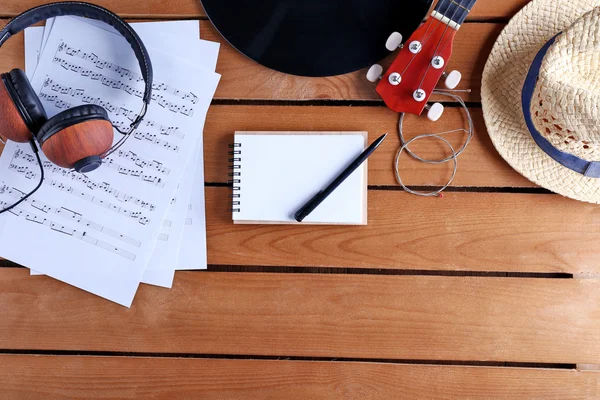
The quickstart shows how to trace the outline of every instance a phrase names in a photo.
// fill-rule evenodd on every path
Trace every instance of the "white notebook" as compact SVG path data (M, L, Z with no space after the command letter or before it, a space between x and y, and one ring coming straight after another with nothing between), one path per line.
M366 148L367 132L236 132L232 158L233 186L233 223L259 224L264 223L297 224L293 216L296 211L337 177ZM365 225L367 221L367 161L350 176L304 220L301 224L334 224Z

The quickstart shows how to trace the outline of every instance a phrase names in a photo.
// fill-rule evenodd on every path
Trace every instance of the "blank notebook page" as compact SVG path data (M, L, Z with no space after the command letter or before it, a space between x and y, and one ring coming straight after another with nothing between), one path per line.
M296 223L293 214L316 194L330 183L359 155L364 151L365 137L362 133L348 134L282 134L272 135L235 133L235 141L239 146L240 155L234 156L240 158L238 170L240 182L236 191L240 196L233 201L239 201L239 205L234 206L233 220L238 223L250 222L263 223ZM303 223L366 224L366 162L349 177L305 219Z

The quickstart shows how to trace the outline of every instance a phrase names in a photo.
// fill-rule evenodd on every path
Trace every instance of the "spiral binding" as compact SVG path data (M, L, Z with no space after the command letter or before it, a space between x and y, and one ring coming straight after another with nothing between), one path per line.
M229 145L230 150L229 153L229 169L232 171L228 174L230 178L229 183L232 187L233 192L230 196L232 200L232 212L241 212L240 190L241 178L241 143L234 143Z

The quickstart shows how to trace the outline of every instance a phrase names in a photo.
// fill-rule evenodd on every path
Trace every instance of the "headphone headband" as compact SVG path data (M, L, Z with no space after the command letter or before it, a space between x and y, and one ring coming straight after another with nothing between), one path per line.
M12 36L37 23L47 19L60 16L69 15L92 18L101 21L110 25L114 28L125 38L132 48L139 63L142 75L145 82L145 88L143 98L145 108L150 101L152 88L153 73L149 55L145 47L137 33L133 30L129 24L124 21L114 13L102 7L93 4L82 2L72 2L68 1L47 4L33 8L17 16L8 23L0 32L0 47Z

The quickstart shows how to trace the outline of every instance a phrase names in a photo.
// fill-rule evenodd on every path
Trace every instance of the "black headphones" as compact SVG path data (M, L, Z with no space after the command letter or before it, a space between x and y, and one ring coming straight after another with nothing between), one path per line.
M61 112L49 119L39 99L24 72L18 68L0 75L2 82L0 86L0 136L21 143L30 142L37 154L36 140L48 159L57 165L66 168L72 168L83 173L93 171L102 164L102 159L113 149L121 145L142 121L151 98L153 72L149 54L137 33L124 21L111 11L93 4L81 2L57 2L36 7L25 12L12 19L0 32L0 47L12 36L41 21L54 17L68 15L87 17L107 23L117 30L132 47L140 66L145 85L142 110L131 124L128 133L114 127L125 136L113 147L113 126L105 109L97 104L80 105Z

